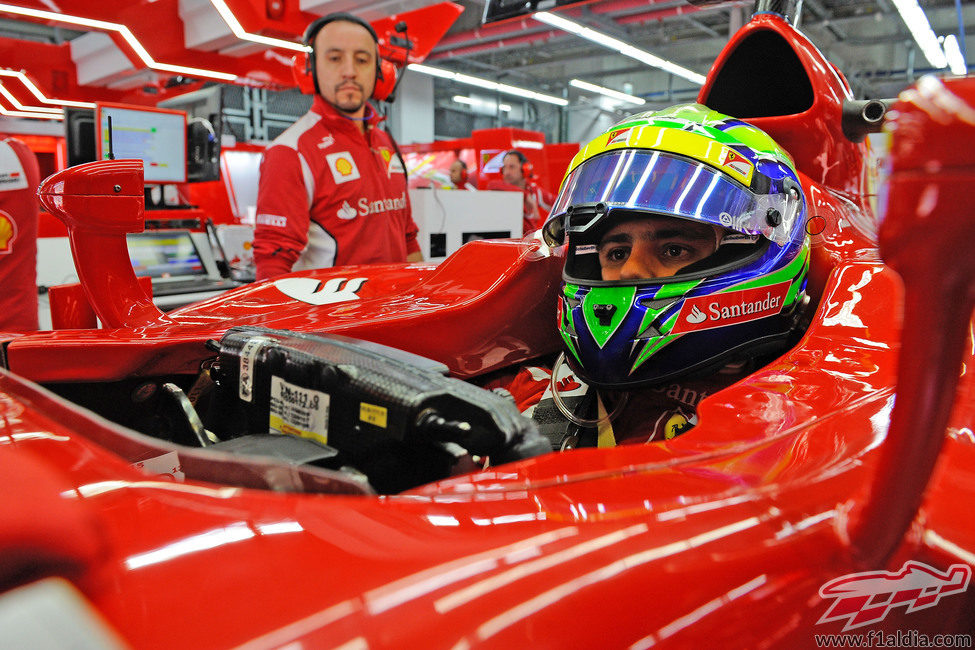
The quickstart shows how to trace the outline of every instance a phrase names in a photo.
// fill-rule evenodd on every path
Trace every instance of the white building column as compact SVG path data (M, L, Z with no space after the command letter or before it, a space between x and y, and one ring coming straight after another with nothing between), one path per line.
M388 128L399 144L432 142L434 138L434 108L433 77L406 70L406 76L397 91L396 101L391 105L388 115Z

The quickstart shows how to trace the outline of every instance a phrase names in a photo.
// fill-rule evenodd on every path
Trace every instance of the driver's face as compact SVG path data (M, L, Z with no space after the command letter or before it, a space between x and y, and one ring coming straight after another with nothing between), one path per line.
M720 227L672 217L660 216L627 221L614 227L603 236L598 246L602 280L653 279L673 276L681 269L712 254L716 251Z

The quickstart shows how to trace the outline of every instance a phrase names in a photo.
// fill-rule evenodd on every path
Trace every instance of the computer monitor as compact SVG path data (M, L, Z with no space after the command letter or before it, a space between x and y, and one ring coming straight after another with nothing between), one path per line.
M159 102L157 107L184 111L187 116L187 182L220 181L221 166L220 162L222 131L223 86L213 85Z
M95 137L95 114L93 109L69 107L65 109L65 132L67 155L67 163L68 167L95 161L97 156Z
M127 234L128 250L134 271L138 277L148 276L155 279L170 278L207 277L207 270L190 232L185 230L170 230L166 231L149 231Z
M103 103L97 103L95 129L98 160L108 159L110 150L115 159L142 159L144 164L144 179L146 183L186 183L186 115L183 111Z
M484 13L482 19L482 24L503 20L517 16L521 16L540 11L569 6L575 4L583 4L589 0L487 0L484 4Z

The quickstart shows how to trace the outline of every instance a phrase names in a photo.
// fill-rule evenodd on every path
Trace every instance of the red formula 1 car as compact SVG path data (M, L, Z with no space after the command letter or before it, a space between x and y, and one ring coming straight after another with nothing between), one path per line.
M862 134L882 119L883 105L851 103L845 81L808 40L775 15L759 15L732 38L703 87L698 101L725 113L747 117L793 153L809 201L814 245L809 284L816 315L801 342L777 361L702 402L698 427L670 441L639 446L547 452L508 400L473 385L493 373L559 350L554 311L563 258L537 241L471 242L442 264L351 267L293 274L162 315L138 286L125 251L125 233L141 230L143 188L139 161L112 161L71 168L42 184L43 202L68 223L79 276L104 329L64 329L5 339L0 376L0 645L62 640L137 647L635 647L814 647L825 644L970 644L975 623L975 524L975 389L970 328L975 270L961 243L975 238L971 193L975 188L975 82L926 80L902 97L887 120L893 133L891 173L879 250ZM328 404L327 445L302 437L319 428ZM775 80L748 74L759 62L780 66ZM493 459L487 470L468 464L471 454Z

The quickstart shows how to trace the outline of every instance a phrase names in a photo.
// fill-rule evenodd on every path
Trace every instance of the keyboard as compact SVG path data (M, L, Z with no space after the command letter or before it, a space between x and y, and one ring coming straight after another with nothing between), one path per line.
M218 280L207 278L193 279L154 283L153 286L153 296L167 296L188 293L193 293L228 290L242 285L241 283L231 280L222 279Z

